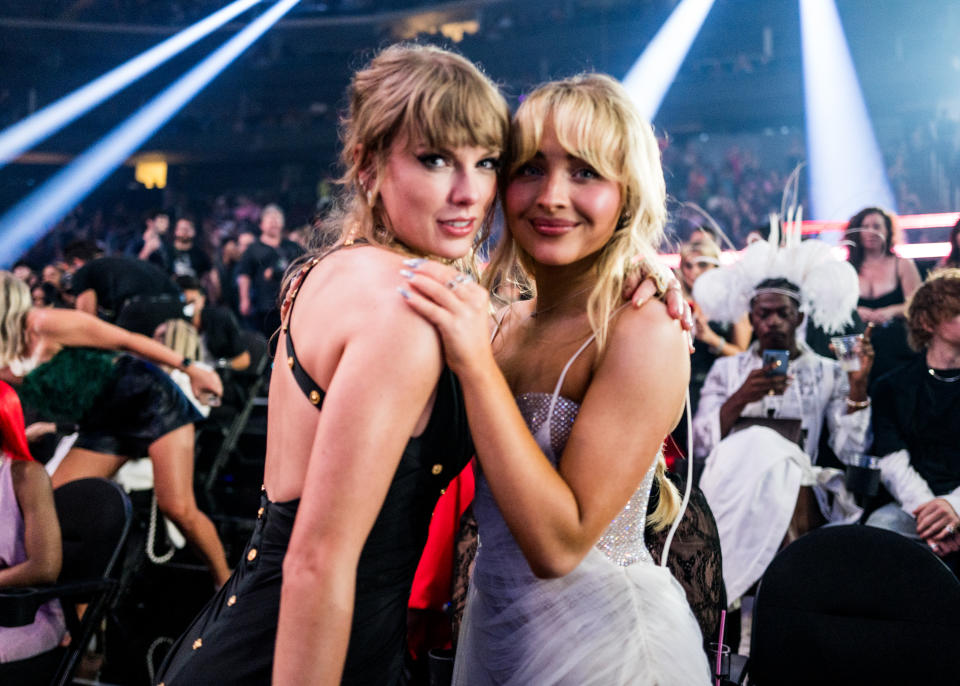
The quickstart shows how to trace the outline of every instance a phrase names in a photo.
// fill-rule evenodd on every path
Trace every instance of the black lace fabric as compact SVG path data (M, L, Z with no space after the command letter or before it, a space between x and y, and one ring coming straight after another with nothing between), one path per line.
M722 559L718 532L714 518L707 502L699 488L693 487L690 501L671 544L667 560L667 567L684 589L690 606L700 626L705 643L717 640L721 610L726 607L726 596L722 573ZM655 562L659 564L669 528L656 532L647 527L645 538L649 550ZM658 499L658 491L655 483L648 510L655 509ZM682 493L685 487L680 477L671 473L669 477Z
M478 543L478 528L472 505L466 509L461 517L457 534L454 543L454 566L452 582L452 597L450 608L452 627L452 639L454 647L456 646L467 598L468 590Z

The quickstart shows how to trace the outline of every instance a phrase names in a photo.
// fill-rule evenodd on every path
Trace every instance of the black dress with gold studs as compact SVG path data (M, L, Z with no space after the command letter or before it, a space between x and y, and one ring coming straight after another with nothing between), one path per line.
M414 575L426 540L433 508L446 485L467 463L473 452L461 390L455 375L445 367L438 384L434 408L425 431L407 444L380 512L362 551L358 566L352 627L342 684L393 685L404 683L404 661L407 605ZM272 503L263 492L255 531L234 574L172 648L154 683L167 685L191 684L246 685L270 684L282 581L282 565L300 500ZM325 394L299 363L290 335L285 336L289 366L303 393L320 409ZM306 273L293 281L293 295Z

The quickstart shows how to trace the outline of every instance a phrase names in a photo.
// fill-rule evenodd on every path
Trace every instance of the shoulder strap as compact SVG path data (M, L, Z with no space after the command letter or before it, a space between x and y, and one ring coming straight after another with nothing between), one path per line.
M283 303L281 307L282 332L285 336L285 341L287 356L287 365L291 371L295 380L303 393L320 410L325 392L310 376L299 361L289 329L296 297L302 284L310 272L322 259L343 247L342 244L334 247L321 255L316 256L303 264L298 272L292 279Z
M573 363L582 353L596 338L596 334L591 334L565 364L553 392L544 424L550 428L553 413L555 409L563 383L568 372ZM610 314L611 318L630 303L626 303L615 310Z

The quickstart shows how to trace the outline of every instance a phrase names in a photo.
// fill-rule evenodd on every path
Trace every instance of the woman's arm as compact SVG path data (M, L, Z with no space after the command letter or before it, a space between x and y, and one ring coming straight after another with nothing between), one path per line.
M24 544L27 558L24 562L5 569L0 569L0 587L28 586L55 582L60 572L62 561L62 548L61 533L54 504L50 479L42 465L36 462L13 461L12 470L14 492L24 520Z
M33 309L28 313L27 326L31 333L61 346L76 346L130 352L152 362L184 371L190 377L195 397L201 399L207 393L222 395L222 384L217 374L211 370L194 365L184 366L185 359L173 350L146 336L126 330L83 312L65 309Z
M380 510L403 451L434 390L443 364L435 330L391 298L382 297L363 314L364 326L346 343L326 392L317 427L297 517L283 567L284 576L273 675L274 684L339 684L350 634L358 563L361 550ZM323 335L323 321L313 325L315 337ZM301 340L310 340L309 332L298 331ZM302 315L309 303L299 302Z
M478 455L500 510L535 574L545 577L563 576L577 566L640 484L667 435L678 421L689 376L689 358L680 326L669 318L662 303L652 303L640 310L627 310L618 318L585 396L557 472L541 452L518 409L512 393L482 335L485 293L466 283L454 293L442 285L450 278L438 265L421 265L411 283L421 295L411 294L409 304L439 328L448 363L462 382L469 421Z
M750 344L752 338L753 330L749 320L749 314L744 314L742 318L733 324L732 331L732 345L738 349L737 353L746 351Z

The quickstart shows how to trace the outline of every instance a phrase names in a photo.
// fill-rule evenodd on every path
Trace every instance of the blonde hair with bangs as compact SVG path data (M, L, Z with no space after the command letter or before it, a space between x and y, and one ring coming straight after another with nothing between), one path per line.
M587 305L588 318L600 351L606 344L612 312L622 303L623 283L637 256L652 256L662 239L666 216L666 191L659 150L651 125L640 116L623 87L613 79L603 74L582 74L541 86L526 98L515 113L507 155L506 173L501 177L501 197L517 171L537 154L546 123L552 123L560 144L570 154L588 163L599 175L620 184L622 204L617 228L595 262L597 281L590 294ZM507 227L492 255L484 276L485 286L513 282L523 291L535 293L532 258L514 240ZM679 513L680 498L676 488L665 477L666 466L661 452L657 457L656 474L660 495L658 506L647 521L656 530L666 529Z
M621 188L622 202L618 227L603 250L595 266L598 279L588 301L588 316L600 350L605 346L611 312L622 302L621 294L623 281L637 255L652 255L662 239L666 216L666 193L658 145L650 125L639 115L622 86L612 78L601 74L585 74L543 85L526 98L515 114L507 158L507 168L501 182L501 195L519 168L534 157L539 148L545 124L551 121L561 146L570 154L587 162L603 177L618 182ZM489 283L500 283L520 273L520 288L536 292L531 277L532 260L506 231L492 255L484 279Z
M432 46L400 43L384 49L366 67L355 74L349 89L349 110L341 120L342 162L345 172L339 181L343 189L339 216L333 220L334 230L339 232L338 242L343 244L359 237L383 246L403 248L390 231L390 222L379 199L379 190L388 157L397 140L412 145L418 141L435 150L453 149L462 146L484 147L499 153L505 150L509 128L509 109L497 87L472 62L457 54ZM476 274L476 268L472 252L458 266ZM477 246L487 238L492 210L476 239Z
M0 368L5 368L20 361L26 353L26 316L33 305L29 286L9 271L0 271Z

